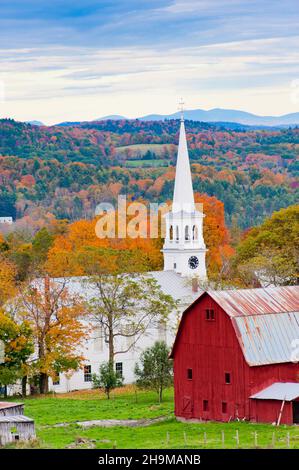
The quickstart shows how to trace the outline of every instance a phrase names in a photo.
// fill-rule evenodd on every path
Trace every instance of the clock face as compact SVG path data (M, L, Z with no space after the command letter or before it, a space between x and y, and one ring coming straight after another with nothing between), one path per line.
M199 265L199 261L197 257L195 256L191 256L188 261L189 267L192 269L196 269L198 266Z

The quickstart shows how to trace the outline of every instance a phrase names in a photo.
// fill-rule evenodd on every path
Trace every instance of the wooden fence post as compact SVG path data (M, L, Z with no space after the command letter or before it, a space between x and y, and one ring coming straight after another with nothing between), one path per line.
M275 448L276 440L276 436L274 431L272 434L272 447Z
M225 435L223 429L221 432L222 447L223 449L225 446Z
M256 449L258 446L258 435L256 431L254 433L254 445Z
M239 446L239 432L240 431L236 430L236 442L238 448Z
M184 442L186 446L187 444L187 438L185 430L183 434L184 434Z
M170 437L169 432L167 430L166 437L166 442L168 446L170 439Z
M207 435L205 431L204 433L204 445L206 448L207 440Z
M288 448L290 448L290 433L288 432L286 437L287 447Z

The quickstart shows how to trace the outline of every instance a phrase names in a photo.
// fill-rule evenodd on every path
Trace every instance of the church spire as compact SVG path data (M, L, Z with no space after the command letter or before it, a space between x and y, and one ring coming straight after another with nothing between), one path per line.
M173 212L177 212L183 210L187 212L191 212L195 211L193 190L191 173L189 159L186 136L184 121L183 106L184 103L181 100L180 104L181 118L178 150L175 180L173 202Z
M202 280L206 279L206 269L205 258L207 249L206 248L203 236L203 220L204 216L203 212L195 209L193 190L186 136L184 122L182 102L180 108L181 114L180 131L173 201L172 210L165 214L166 230L166 235L162 251L164 256L164 271L173 271L184 276L196 276Z

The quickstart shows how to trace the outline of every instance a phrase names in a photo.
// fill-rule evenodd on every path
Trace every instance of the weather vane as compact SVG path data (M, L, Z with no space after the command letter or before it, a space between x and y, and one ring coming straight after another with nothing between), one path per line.
M181 121L184 121L184 105L185 103L182 98L181 98L179 102L179 109L181 113Z

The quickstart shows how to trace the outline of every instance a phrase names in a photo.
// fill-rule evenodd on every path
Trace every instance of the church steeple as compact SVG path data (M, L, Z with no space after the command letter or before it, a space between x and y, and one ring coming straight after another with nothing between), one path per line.
M194 275L202 279L206 279L206 267L205 262L206 248L203 237L203 222L204 214L196 210L195 206L190 165L187 144L183 111L181 106L181 116L179 140L175 180L172 210L165 215L166 229L166 236L163 248L164 262L164 270L172 270L184 276Z
M193 190L192 181L187 144L187 142L184 122L183 107L181 110L181 116L179 140L177 161L176 168L176 173L173 200L173 213L183 209L189 212L195 211Z

